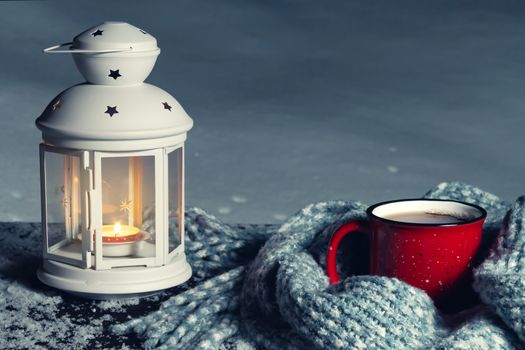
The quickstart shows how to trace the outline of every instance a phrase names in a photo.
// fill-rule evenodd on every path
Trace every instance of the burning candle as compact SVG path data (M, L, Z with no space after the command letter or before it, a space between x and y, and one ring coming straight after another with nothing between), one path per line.
M121 225L118 221L113 225L103 225L102 230L102 239L104 243L129 242L137 241L143 238L143 234L141 233L139 228L133 226L127 225Z

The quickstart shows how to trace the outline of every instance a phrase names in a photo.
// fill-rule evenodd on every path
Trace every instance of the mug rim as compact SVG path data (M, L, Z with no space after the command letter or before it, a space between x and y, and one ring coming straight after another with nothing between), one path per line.
M391 200L377 203L367 208L366 212L368 217L387 223L407 226L428 227L435 227L458 226L471 224L486 219L487 215L487 211L480 206L475 204L457 200L447 199L419 198L409 198L403 199ZM453 223L420 223L401 221L394 220L381 217L373 213L374 209L387 204L405 202L411 202L409 201L448 202L457 203L477 209L481 214L469 220Z

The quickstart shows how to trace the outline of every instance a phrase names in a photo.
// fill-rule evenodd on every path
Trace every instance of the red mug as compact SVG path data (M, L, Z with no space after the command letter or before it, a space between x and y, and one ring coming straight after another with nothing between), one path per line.
M469 294L466 290L470 289L471 272L481 241L483 223L487 214L485 210L477 205L451 200L425 199L407 199L379 203L367 208L367 220L350 221L341 226L332 236L327 254L327 273L331 285L340 281L336 268L336 255L341 240L347 235L354 232L360 232L370 235L370 274L397 278L415 287L422 289L439 304L445 302L450 303L450 297L454 297L454 302L465 301Z

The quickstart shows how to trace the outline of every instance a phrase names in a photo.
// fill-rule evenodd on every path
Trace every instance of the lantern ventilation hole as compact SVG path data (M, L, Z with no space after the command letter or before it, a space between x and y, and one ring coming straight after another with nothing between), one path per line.
M111 118L114 114L118 114L119 113L117 109L117 106L110 107L112 106L107 106L107 110L104 113L110 114L109 115Z
M113 78L115 80L122 76L119 71L119 69L113 70L110 69L110 74L107 76Z
M98 29L94 32L90 34L94 37L98 36L102 36L103 34L103 30Z
M171 112L172 107L166 102L162 102L163 105L165 110L169 110Z
M56 102L53 103L52 107L53 111L56 111L57 109L61 108L63 104L63 100L59 98Z

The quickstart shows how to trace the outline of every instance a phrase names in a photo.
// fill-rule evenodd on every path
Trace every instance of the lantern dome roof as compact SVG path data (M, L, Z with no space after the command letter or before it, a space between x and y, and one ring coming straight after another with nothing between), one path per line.
M157 39L143 30L125 22L111 21L107 21L90 28L79 34L74 38L70 50L91 50L95 51L104 50L129 50L132 52L153 51L158 49L157 44Z
M53 99L36 121L37 127L42 131L44 140L49 143L59 146L82 149L107 150L124 150L154 148L174 144L182 135L184 141L186 132L193 126L193 121L174 97L162 89L146 83L129 86L111 86L82 83L66 89Z

